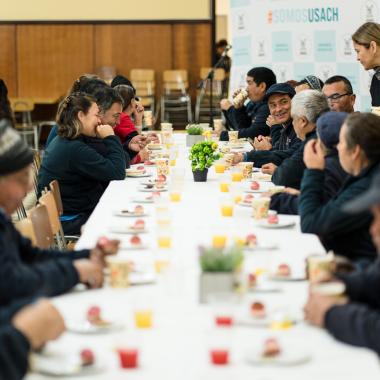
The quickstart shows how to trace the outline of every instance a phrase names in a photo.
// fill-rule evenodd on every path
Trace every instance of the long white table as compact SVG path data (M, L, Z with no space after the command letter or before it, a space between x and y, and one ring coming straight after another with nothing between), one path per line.
M80 377L84 379L118 380L125 379L165 380L172 379L247 379L264 380L287 379L291 380L350 379L364 378L368 380L380 378L380 370L377 356L368 350L356 348L337 342L323 330L312 327L302 322L287 330L273 331L266 328L241 327L234 326L229 333L231 363L226 366L215 366L210 363L209 350L217 338L213 318L214 308L209 305L200 305L198 301L198 282L199 277L198 248L199 244L210 244L212 234L217 230L223 230L230 237L238 232L243 236L253 231L261 240L270 240L278 243L278 249L247 254L244 265L244 272L251 272L258 268L274 269L279 263L285 262L291 265L294 272L303 272L305 257L311 254L325 252L315 235L300 234L298 217L289 217L297 222L296 226L288 229L268 230L258 227L250 215L250 209L236 206L234 218L220 217L217 175L210 169L207 183L194 183L184 144L184 135L175 135L176 139L181 148L177 166L186 167L186 176L182 202L170 204L173 229L173 247L169 250L158 249L156 242L156 224L153 205L143 205L150 214L146 219L148 234L141 235L150 248L144 251L120 252L136 261L151 264L157 259L169 259L169 268L159 276L156 284L117 289L106 286L100 290L78 291L53 299L65 318L81 319L90 305L100 305L106 317L122 322L126 326L123 330L101 335L80 335L67 332L56 342L49 345L52 349L73 351L85 347L93 348L98 358L105 366L105 371L97 375ZM91 248L100 236L116 237L122 240L129 240L130 236L110 233L109 227L116 224L123 225L130 223L131 219L114 216L112 211L131 204L130 199L138 193L136 189L141 179L128 178L124 181L111 182L86 225L77 248ZM310 352L312 360L302 365L282 368L253 366L245 362L246 351L271 336L278 337L283 346ZM241 303L235 307L237 313L247 310L252 300L261 300L270 308L280 308L292 314L300 314L306 299L308 285L306 281L278 284L282 291L278 293L247 293ZM140 367L135 370L121 370L114 348L136 344L140 349ZM134 325L133 312L136 304L150 304L154 315L154 327L147 330L137 330ZM47 377L30 373L27 380L39 380Z

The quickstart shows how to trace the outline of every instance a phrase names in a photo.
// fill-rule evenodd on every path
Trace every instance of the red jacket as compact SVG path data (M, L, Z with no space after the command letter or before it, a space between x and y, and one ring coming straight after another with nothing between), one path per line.
M124 144L126 140L130 133L134 132L138 132L137 131L134 124L132 120L128 114L122 112L120 115L120 120L119 124L116 125L114 129L115 135L118 136L122 144ZM130 164L137 164L141 162L141 157L137 154L133 159Z

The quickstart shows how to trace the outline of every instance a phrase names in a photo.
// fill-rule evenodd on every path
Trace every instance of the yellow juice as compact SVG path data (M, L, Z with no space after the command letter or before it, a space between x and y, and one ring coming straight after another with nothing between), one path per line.
M170 143L165 143L165 145L166 149L170 150L170 148L175 144L173 143L168 142Z
M233 216L233 206L231 205L222 205L221 208L221 212L222 216L229 217Z
M243 178L243 173L241 172L235 172L231 173L231 178L233 182L240 182Z
M216 164L214 165L215 171L216 173L220 174L224 173L225 169L225 165L223 164Z
M138 328L151 328L153 324L153 315L152 311L148 310L137 310L139 311L135 311L135 326Z
M171 237L158 237L158 247L161 248L170 248L171 246Z
M164 270L169 266L169 262L166 260L156 260L154 263L156 273L160 273Z
M234 237L234 241L236 246L241 247L243 247L245 244L245 239L244 239L240 237Z
M170 200L173 202L180 202L181 200L181 193L179 192L172 192L168 195L170 196Z
M171 166L175 166L176 164L176 159L170 159L169 164Z
M221 183L220 184L220 191L223 192L229 192L229 183L225 183L223 182Z
M236 195L235 194L234 199L235 204L237 204L241 202L242 200L242 196L240 195Z
M212 239L212 246L215 248L224 248L226 244L227 237L224 235L214 235Z

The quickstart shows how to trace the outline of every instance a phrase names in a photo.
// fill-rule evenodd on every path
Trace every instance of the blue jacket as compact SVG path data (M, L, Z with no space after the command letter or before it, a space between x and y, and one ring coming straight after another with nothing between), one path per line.
M335 151L325 157L325 171L323 197L323 202L326 203L337 194L347 177L347 173L343 169L340 164L337 151ZM281 214L298 215L299 196L283 193L273 194L271 198L270 209L275 210Z
M364 347L374 350L380 356L380 260L378 257L375 262L364 271L358 272L347 275L336 275L346 284L346 294L350 297L350 302L344 305L332 307L326 314L325 319L325 324L327 329L336 339L355 346Z
M323 196L324 192L325 175L324 171L312 169L306 169L302 181L299 205L299 212L301 219L301 228L303 233L313 233L319 236L322 242L327 250L333 250L336 254L347 257L353 261L364 259L373 260L376 255L376 250L371 238L369 231L372 220L372 216L369 211L358 214L348 214L342 210L342 206L347 202L353 199L368 189L372 180L373 175L379 171L378 162L363 170L358 176L351 176L346 180L341 189L331 200L324 204Z
M125 158L122 146L117 136L110 136L102 140L106 148L104 156L96 151L84 141L82 136L72 140L56 136L50 144L45 152L39 173L38 180L38 189L40 193L50 182L55 179L59 182L64 212L65 215L75 215L83 213L87 214L91 213L97 204L104 191L103 183L113 180L123 180L125 177Z
M259 135L268 136L270 133L270 129L266 124L267 117L269 116L269 109L267 103L262 101L256 103L249 101L246 106L236 109L235 107L231 106L224 114L232 129L239 131L238 138L247 138L249 137L253 139ZM228 141L228 131L222 131L220 138L221 141Z
M72 262L73 260L90 256L88 250L69 253L63 253L57 250L42 250L32 246L30 240L25 238L16 230L8 217L4 213L0 211L0 306L8 304L15 300L28 297L49 296L57 295L66 292L79 282L78 274Z
M271 127L272 149L268 151L257 151L253 150L250 152L246 153L244 160L254 162L254 167L260 167L265 164L272 163L278 166L287 158L288 158L298 149L302 142L297 137L291 122L284 126L280 125L275 125Z

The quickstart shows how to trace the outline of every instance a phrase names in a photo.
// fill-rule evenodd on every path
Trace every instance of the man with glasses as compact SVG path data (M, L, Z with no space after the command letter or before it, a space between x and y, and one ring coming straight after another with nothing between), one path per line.
M356 96L353 92L352 86L350 82L346 77L337 75L331 77L327 79L322 89L322 91L326 96L328 100L329 106L332 111L343 112L351 113L354 112L354 107Z

